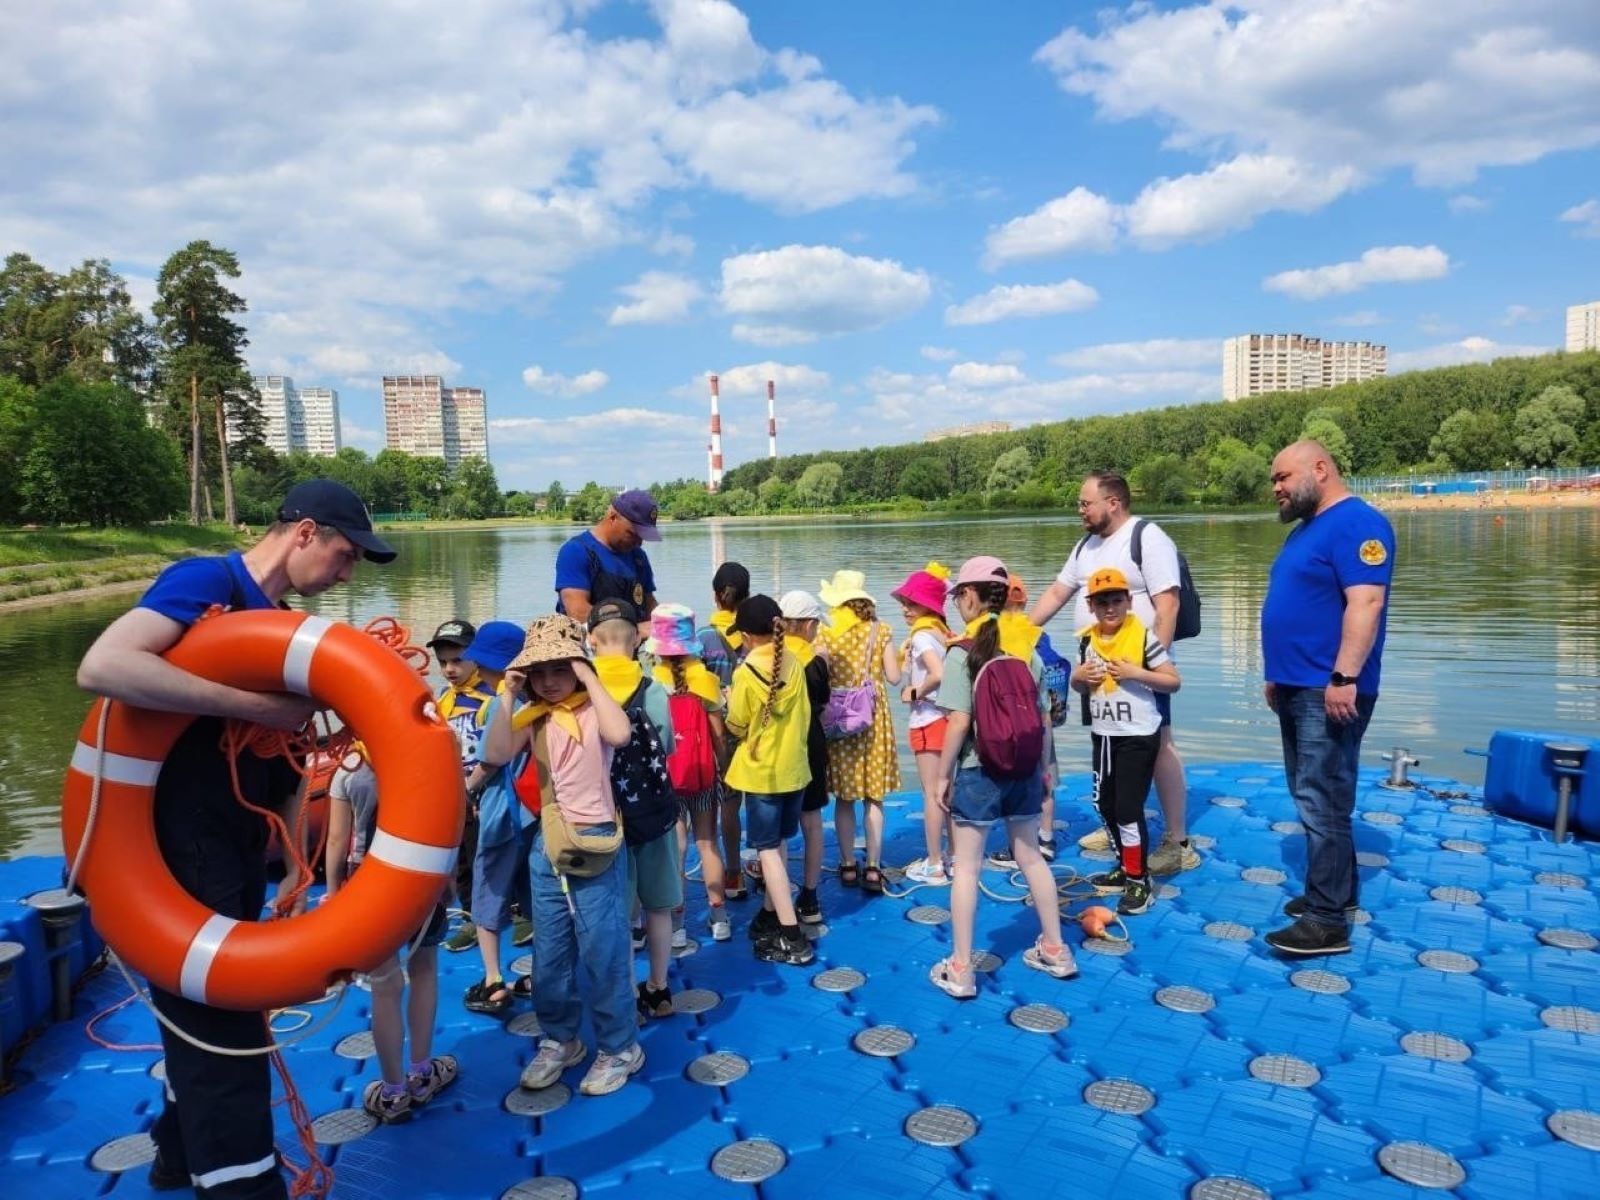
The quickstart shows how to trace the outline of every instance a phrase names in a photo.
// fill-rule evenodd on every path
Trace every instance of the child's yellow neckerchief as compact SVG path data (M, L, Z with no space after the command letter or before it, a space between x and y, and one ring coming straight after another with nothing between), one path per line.
M973 639L984 624L994 619L999 625L999 638L1001 651L1026 662L1031 659L1036 645L1043 632L1041 628L1033 625L1023 613L1000 613L985 612L967 624L962 639Z
M840 605L831 610L829 626L831 634L837 637L842 636L863 623L862 618L851 608L847 605Z
M951 631L943 618L936 614L925 614L914 619L911 625L908 637L901 647L901 659L908 659L913 640L918 633L926 630L934 632L946 645L952 640Z
M587 692L577 690L562 700L552 703L537 701L531 702L513 714L512 727L514 731L526 728L547 715L576 742L582 743L582 731L576 713L590 702Z
M784 643L787 654L792 655L802 668L808 665L815 657L815 649L813 643L801 637L790 634L784 634Z
M710 625L721 633L733 650L738 651L743 644L743 634L732 628L735 617L735 612L719 609L711 614L709 618Z
M1108 637L1100 632L1098 622L1093 623L1078 631L1080 637L1088 636L1090 648L1101 661L1127 661L1139 665L1143 665L1146 640L1146 630L1141 621L1130 611L1125 616L1121 625L1114 635ZM1117 682L1107 672L1097 690L1108 694L1117 690Z
M683 663L684 682L689 693L713 705L720 705L723 700L720 679L699 660L694 658L686 658ZM653 678L670 691L675 691L676 685L670 663L662 662L653 668Z
M620 706L632 697L643 677L642 665L635 659L609 654L595 656L592 661L597 677L610 695Z
M469 694L476 694L486 701L493 695L484 683L478 671L474 670L472 674L460 684L449 684L441 693L436 703L437 709L441 718L447 720L454 715L460 698Z

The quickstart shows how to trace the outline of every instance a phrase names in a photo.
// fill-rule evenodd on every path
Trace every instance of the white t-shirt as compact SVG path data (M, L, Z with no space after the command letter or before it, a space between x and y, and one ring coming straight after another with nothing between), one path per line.
M910 685L918 689L928 677L929 671L923 660L924 653L931 651L942 661L946 651L944 640L936 633L929 629L922 629L912 636L910 648ZM921 728L943 718L946 714L938 705L939 688L935 687L911 705L908 724L910 728Z
M1111 735L1145 735L1158 733L1162 724L1154 691L1142 682L1120 681L1113 692L1092 691L1088 698L1092 733ZM1169 655L1153 631L1147 628L1145 634L1144 666L1156 669L1169 661ZM1091 643L1082 648L1080 661L1091 662L1102 661Z
M1171 538L1154 523L1146 521L1141 540L1143 567L1135 566L1132 555L1132 536L1134 528L1141 518L1131 517L1109 538L1091 535L1076 554L1069 556L1056 581L1073 591L1073 630L1082 629L1093 621L1084 588L1093 572L1111 566L1123 572L1130 584L1132 611L1148 629L1155 630L1156 616L1151 596L1176 589L1181 585L1177 549Z

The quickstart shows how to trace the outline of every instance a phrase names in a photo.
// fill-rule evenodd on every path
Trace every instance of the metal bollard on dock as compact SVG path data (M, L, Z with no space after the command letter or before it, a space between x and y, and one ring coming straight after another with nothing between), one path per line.
M1391 752L1381 756L1383 760L1390 764L1389 777L1380 783L1383 787L1394 790L1408 790L1416 788L1416 784L1408 778L1408 768L1420 765L1421 759L1410 755L1408 748L1397 746Z
M49 958L52 1000L52 1021L63 1021L71 1018L72 1000L71 952L78 944L80 922L87 906L85 898L61 889L50 889L28 896L24 902L38 912L42 923L47 954Z
M1550 753L1552 766L1557 777L1557 804L1553 827L1554 842L1561 843L1566 839L1569 821L1573 790L1582 775L1585 761L1589 749L1587 745L1575 743L1547 742L1544 748Z

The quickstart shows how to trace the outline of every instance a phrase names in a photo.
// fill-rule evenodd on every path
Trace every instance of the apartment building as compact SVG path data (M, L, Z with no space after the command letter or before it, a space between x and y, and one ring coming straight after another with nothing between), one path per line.
M440 376L384 376L383 397L386 447L413 455L441 457L452 472L466 457L488 458L486 397L482 388L445 386Z
M1247 334L1225 340L1223 350L1223 393L1226 400L1274 392L1317 390L1384 376L1387 371L1387 347L1375 343L1328 341L1297 333L1278 334Z

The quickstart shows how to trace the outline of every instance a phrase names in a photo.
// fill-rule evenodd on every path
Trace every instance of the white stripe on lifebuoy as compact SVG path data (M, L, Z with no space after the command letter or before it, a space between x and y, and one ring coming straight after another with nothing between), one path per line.
M134 786L154 787L163 765L161 761L141 758L108 752L104 754L100 775L105 782ZM93 778L100 753L96 747L80 741L75 746L70 765L71 769Z
M294 632L285 651L283 671L284 690L302 695L310 696L309 674L316 650L322 638L334 623L323 617L311 615Z
M376 832L366 853L368 857L377 859L396 867L432 875L444 876L453 872L458 847L440 847L408 840L387 832L380 828Z
M213 912L193 937L186 953L180 976L180 993L186 998L201 1003L206 1003L206 987L212 965L223 943L239 921Z

